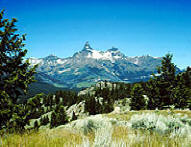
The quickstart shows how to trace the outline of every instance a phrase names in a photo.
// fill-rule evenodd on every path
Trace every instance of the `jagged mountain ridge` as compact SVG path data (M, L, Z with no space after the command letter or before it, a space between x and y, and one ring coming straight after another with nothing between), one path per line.
M119 49L113 47L105 51L99 51L92 48L87 41L84 47L81 51L75 53L72 57L64 58L60 58L54 55L50 55L44 58L29 58L29 62L33 65L38 64L37 74L36 76L37 80L51 84L58 87L75 88L88 87L95 83L99 81L106 80L116 82L135 82L148 80L153 72L156 72L156 67L160 65L162 58L158 57L152 57L148 55L144 56L136 57L129 57L120 52Z

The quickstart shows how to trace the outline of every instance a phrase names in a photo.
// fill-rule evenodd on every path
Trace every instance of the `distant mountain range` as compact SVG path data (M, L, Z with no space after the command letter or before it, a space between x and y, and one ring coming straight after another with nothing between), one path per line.
M129 57L120 52L117 48L113 47L105 51L99 51L92 48L87 41L83 49L75 54L71 57L65 58L60 58L54 55L50 55L44 58L29 58L31 65L39 64L37 71L36 79L41 82L49 83L57 87L67 88L71 89L76 88L81 88L88 87L97 82L105 80L109 81L118 82L127 82L129 83L148 80L151 76L152 73L156 73L156 67L161 65L161 57L153 57L148 55L144 56Z

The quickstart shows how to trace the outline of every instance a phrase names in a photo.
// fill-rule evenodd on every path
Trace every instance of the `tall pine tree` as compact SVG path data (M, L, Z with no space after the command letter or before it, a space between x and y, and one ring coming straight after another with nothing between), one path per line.
M130 107L131 105L131 110L142 110L146 108L146 104L145 100L143 96L144 92L143 94L143 89L141 85L141 84L136 83L133 87L131 93L131 100Z
M7 126L8 122L12 116L14 109L13 109L17 102L18 96L19 96L26 93L27 92L28 84L29 84L34 81L34 79L33 75L35 71L36 66L29 68L30 65L28 60L25 61L24 58L27 52L27 50L22 48L26 45L22 42L25 40L25 35L19 36L21 35L17 33L17 29L15 25L17 21L14 17L10 22L8 19L3 19L4 11L1 11L0 14L0 129Z
M146 84L147 94L149 98L148 107L148 109L153 109L157 108L162 109L165 107L168 107L174 103L174 99L172 95L173 90L176 86L176 67L172 62L172 56L171 54L167 54L167 55L163 57L160 68L159 66L158 69L158 75L153 74L153 78Z
M171 94L172 94L173 89L176 85L175 79L176 75L176 67L172 61L172 57L174 57L170 54L167 54L163 59L161 65L162 63L161 67L158 68L158 72L160 75L161 76L157 77L157 81L158 81L157 85L159 89L160 95L160 99L163 106L168 106L173 104L173 99Z

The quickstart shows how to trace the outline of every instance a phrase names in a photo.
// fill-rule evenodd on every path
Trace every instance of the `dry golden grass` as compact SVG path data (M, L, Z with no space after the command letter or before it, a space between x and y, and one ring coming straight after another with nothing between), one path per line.
M41 130L38 132L26 133L22 135L20 134L12 134L7 136L2 137L1 141L2 143L1 147L8 147L6 146L13 147L51 147L70 146L74 146L82 143L82 136L79 134L78 133L67 130L68 129L52 130L47 129L45 130Z
M30 132L22 134L12 134L6 135L0 138L0 146L5 147L71 147L78 146L83 143L84 139L90 140L89 141L90 146L93 146L95 137L95 133L91 132L85 135L84 134L71 129L67 129L63 127L59 127L55 129L43 129L37 132ZM187 140L188 138L175 137L175 138L170 137L168 134L162 135L152 132L140 130L135 130L122 126L113 125L112 142L112 147L114 146L119 147L123 145L123 147L191 147L191 143L190 140ZM102 115L111 118L116 118L117 120L121 120L126 121L130 120L131 116L135 114L148 113L155 112L164 115L178 114L183 116L184 114L191 118L191 111L185 111L177 110L173 111L167 110L154 111L145 110L143 111L130 111L124 114L104 114Z
M135 130L129 129L125 127L114 127L114 132L113 130L112 138L116 143L116 144L121 141L123 142L123 146L130 147L190 147L191 145L191 143L187 140L184 138L180 138L178 137L174 138L170 138L167 134L166 136L162 136L156 133L153 133L145 131Z

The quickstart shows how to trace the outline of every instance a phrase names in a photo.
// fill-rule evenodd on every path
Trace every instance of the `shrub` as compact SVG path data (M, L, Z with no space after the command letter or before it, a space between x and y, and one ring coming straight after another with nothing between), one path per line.
M87 133L95 131L101 128L106 128L116 121L115 119L111 119L103 117L101 116L103 115L94 115L96 116L91 116L84 119L79 119L70 123L71 124L66 125L66 127L73 128L81 131L85 134L87 134Z
M183 119L184 118L179 118L176 116L170 116L172 115L165 116L160 114L152 113L146 113L142 114L137 114L133 115L131 119L130 118L131 127L135 129L140 129L157 132L161 134L169 134L173 136L185 136L190 134L191 136L191 130L190 119L187 118L187 117Z

